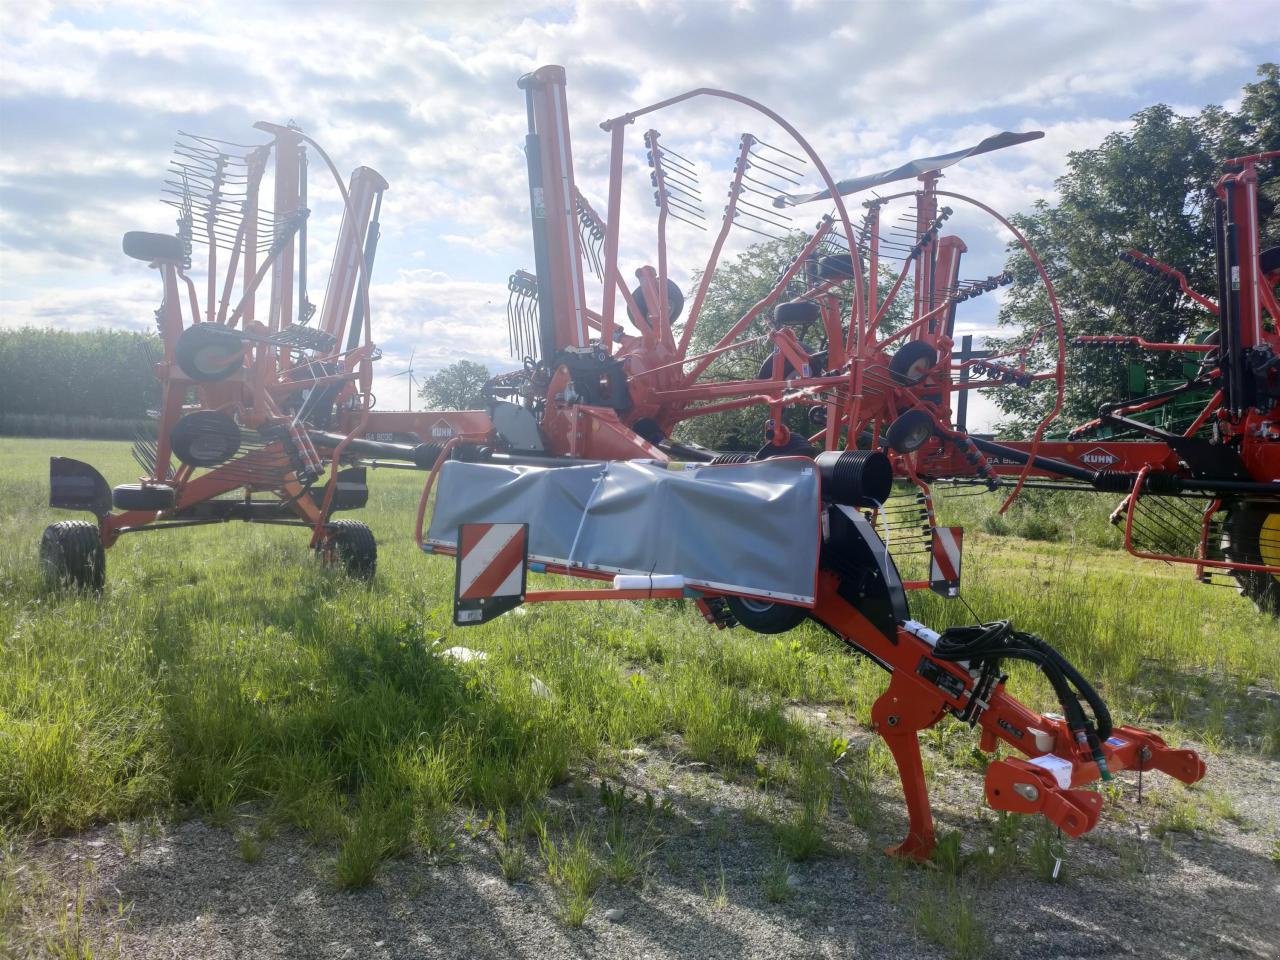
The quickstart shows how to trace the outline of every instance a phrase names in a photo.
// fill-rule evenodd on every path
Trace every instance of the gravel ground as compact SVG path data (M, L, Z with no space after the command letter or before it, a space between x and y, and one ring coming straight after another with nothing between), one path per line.
M286 832L268 839L254 863L243 860L234 827L189 820L168 824L104 826L75 837L44 841L22 852L27 927L58 932L58 912L81 896L80 931L106 955L139 958L388 958L761 957L943 958L949 950L920 935L919 912L934 908L948 882L937 869L898 866L878 852L905 827L894 782L874 785L875 826L869 834L850 826L838 799L828 819L828 854L789 868L790 897L777 904L765 896L765 877L776 864L770 822L788 812L748 783L729 783L700 765L681 765L674 750L634 756L622 774L630 789L650 792L664 801L649 821L660 838L642 885L602 884L583 928L571 930L560 918L560 903L530 840L527 878L510 885L500 877L492 831L458 828L456 848L444 859L413 854L387 863L370 889L342 893L332 884L334 850ZM1144 805L1137 806L1136 779L1125 774L1123 795L1088 839L1068 843L1063 883L1042 882L1025 860L991 880L962 870L958 886L985 927L988 956L1040 958L1280 956L1280 866L1273 859L1280 799L1280 762L1223 753L1211 758L1202 797L1230 797L1230 810L1195 831L1157 835L1152 831L1176 794L1149 775ZM966 852L987 841L992 817L981 805L981 774L938 757L933 789L939 829L963 832ZM585 777L554 791L549 807L561 823L601 826L606 818L596 784ZM630 819L642 820L641 804L634 804ZM816 722L842 723L818 712Z

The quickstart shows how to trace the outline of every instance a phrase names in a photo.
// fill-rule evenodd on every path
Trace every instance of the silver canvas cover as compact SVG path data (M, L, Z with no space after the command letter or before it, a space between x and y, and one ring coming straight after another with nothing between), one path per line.
M437 482L436 503L426 540L429 545L455 547L459 524L474 522L528 522L530 560L599 572L684 576L687 585L811 605L814 600L820 537L820 478L812 460L795 457L741 464L668 466L634 461L560 467L515 466L451 461L442 466Z

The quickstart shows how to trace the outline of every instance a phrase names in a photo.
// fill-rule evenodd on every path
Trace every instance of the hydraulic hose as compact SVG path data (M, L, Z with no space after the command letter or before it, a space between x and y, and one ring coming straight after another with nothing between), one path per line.
M1014 630L1010 621L1002 620L977 625L953 627L942 632L933 652L939 659L995 666L1003 658L1018 659L1035 664L1048 679L1062 708L1069 727L1099 765L1104 779L1110 779L1099 742L1111 736L1113 722L1106 704L1093 687L1068 660L1049 644L1034 634ZM1091 723L1080 703L1086 702L1094 719Z

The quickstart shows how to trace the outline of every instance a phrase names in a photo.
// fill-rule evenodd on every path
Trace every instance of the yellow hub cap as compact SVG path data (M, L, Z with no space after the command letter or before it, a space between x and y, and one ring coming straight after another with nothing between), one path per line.
M1259 531L1259 550L1263 562L1269 566L1280 567L1280 512L1271 512L1264 520ZM1280 574L1273 574L1277 580L1280 580Z

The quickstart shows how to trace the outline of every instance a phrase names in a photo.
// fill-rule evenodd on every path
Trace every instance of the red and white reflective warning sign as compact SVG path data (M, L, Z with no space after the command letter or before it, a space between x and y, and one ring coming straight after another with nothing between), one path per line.
M944 597L953 598L958 596L960 577L963 527L934 527L932 539L930 575L930 589Z
M526 586L526 567L528 544L528 523L472 523L460 525L457 544L454 622L460 626L481 624L523 603Z

